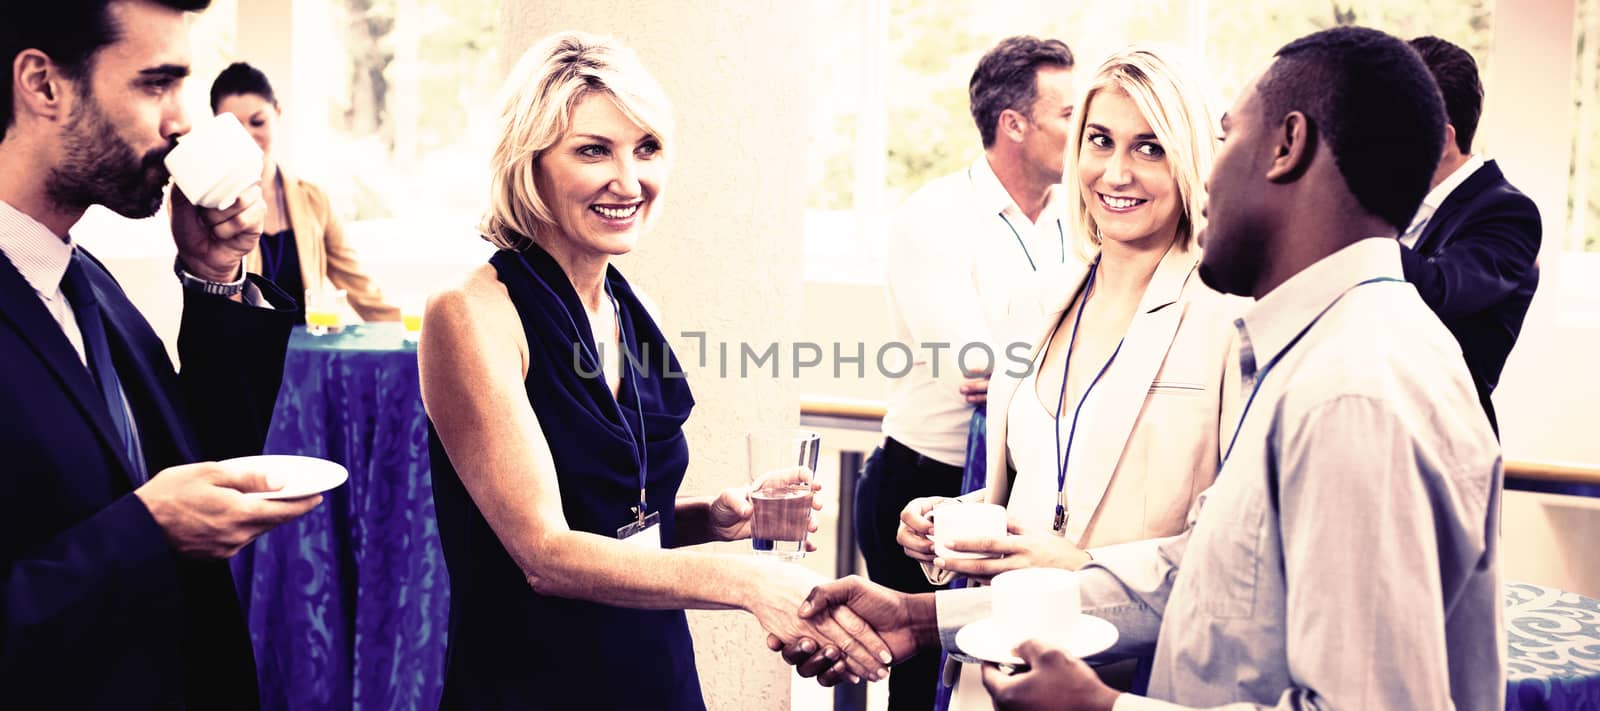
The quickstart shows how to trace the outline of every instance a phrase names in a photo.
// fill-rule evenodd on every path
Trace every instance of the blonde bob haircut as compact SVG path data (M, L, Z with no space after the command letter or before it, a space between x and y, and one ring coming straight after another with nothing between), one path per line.
M1136 45L1114 53L1100 65L1078 105L1066 159L1065 182L1071 189L1073 197L1069 202L1070 222L1073 228L1075 249L1087 261L1100 251L1100 231L1088 209L1078 174L1079 157L1091 102L1101 92L1120 92L1130 97L1154 133L1165 153L1166 164L1175 181L1181 214L1176 242L1187 250L1202 227L1203 187L1216 151L1216 123L1201 85L1178 67L1188 64L1179 50Z
M535 177L539 157L568 133L574 108L585 97L595 93L609 97L623 114L660 142L663 158L668 155L673 128L670 105L659 83L647 72L634 53L614 39L570 30L545 38L522 55L501 89L498 139L491 158L491 205L480 226L483 237L501 249L523 249L544 231L557 230L554 216L537 191Z

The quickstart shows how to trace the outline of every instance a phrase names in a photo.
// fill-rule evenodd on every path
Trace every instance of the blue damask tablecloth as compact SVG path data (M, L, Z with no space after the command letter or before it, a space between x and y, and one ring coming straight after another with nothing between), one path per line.
M349 469L349 482L327 494L323 503L305 516L265 535L234 560L234 571L254 642L263 709L435 709L442 686L448 607L448 579L437 530L428 464L427 423L420 399L415 345L404 343L399 323L349 326L339 334L315 337L298 328L290 339L284 374L264 452L315 456L339 462Z
M1600 709L1600 601L1572 593L1527 583L1507 583L1505 587L1506 621L1508 649L1508 682L1506 708L1513 711L1530 711L1580 709Z

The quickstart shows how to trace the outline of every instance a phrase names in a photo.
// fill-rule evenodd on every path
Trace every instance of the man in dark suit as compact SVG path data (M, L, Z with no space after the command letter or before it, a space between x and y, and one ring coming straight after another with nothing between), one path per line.
M1458 340L1491 424L1499 430L1490 397L1519 333L1538 281L1537 259L1542 235L1540 216L1534 203L1505 180L1496 163L1471 155L1471 147L1481 113L1483 93L1475 61L1465 50L1435 36L1414 38L1409 44L1422 56L1440 89L1448 113L1447 138L1431 189L1406 232L1400 236L1405 277Z
M269 502L244 493L275 488L265 475L198 461L259 452L281 373L288 332L298 310L271 282L244 279L240 261L257 243L265 211L258 187L224 210L197 209L174 189L171 218L186 295L178 349L185 369L177 375L158 337L103 266L71 241L68 230L95 202L131 218L157 213L167 177L161 158L190 126L179 101L181 85L190 68L185 11L204 9L207 0L53 0L0 3L0 98L0 424L0 706L22 708L215 709L254 708L258 703L250 643L225 560L261 533L312 508L321 498Z

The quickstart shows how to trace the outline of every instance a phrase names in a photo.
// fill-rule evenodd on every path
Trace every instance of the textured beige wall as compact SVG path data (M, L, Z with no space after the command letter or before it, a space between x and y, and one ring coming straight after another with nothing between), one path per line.
M658 302L664 314L664 332L706 331L708 367L699 368L700 348L695 339L674 339L699 403L688 425L692 459L685 492L707 493L745 481L742 432L754 424L797 421L799 388L790 380L736 377L738 342L768 343L793 338L801 315L801 232L804 191L807 102L801 24L808 17L799 3L737 0L653 3L605 0L565 3L509 1L506 13L506 66L545 35L568 28L615 36L635 50L674 102L678 132L664 215L636 252L619 265ZM734 612L709 612L690 616L706 703L713 709L788 709L790 673L763 645L764 636L750 615ZM734 359L728 379L719 376L716 343L728 342Z

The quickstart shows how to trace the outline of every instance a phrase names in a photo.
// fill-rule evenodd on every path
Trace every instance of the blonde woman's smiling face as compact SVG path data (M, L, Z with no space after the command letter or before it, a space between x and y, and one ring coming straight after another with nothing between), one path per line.
M561 237L572 249L594 255L621 255L633 250L643 232L652 224L655 207L664 185L668 168L661 140L632 121L607 93L591 92L579 99L573 110L568 131L536 161L536 185L539 195L553 217Z
M1082 198L1103 240L1131 243L1170 241L1175 237L1182 212L1180 195L1163 146L1133 100L1125 93L1112 89L1099 92L1089 101L1083 134L1078 149L1078 180Z

